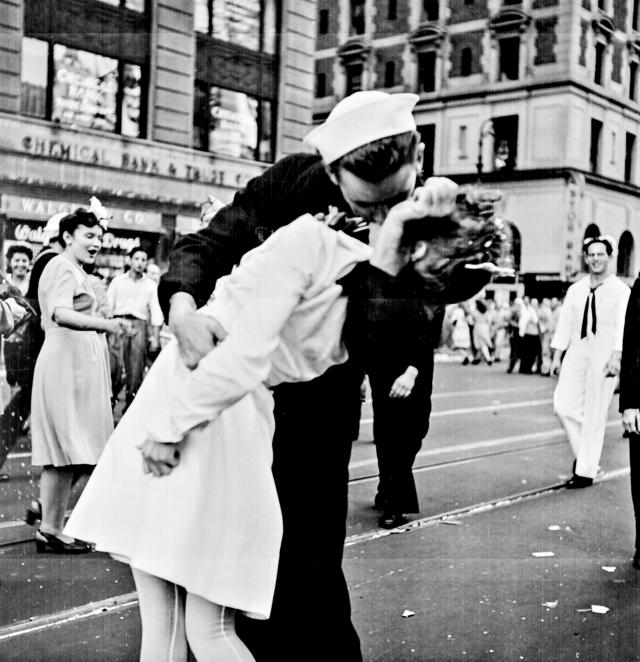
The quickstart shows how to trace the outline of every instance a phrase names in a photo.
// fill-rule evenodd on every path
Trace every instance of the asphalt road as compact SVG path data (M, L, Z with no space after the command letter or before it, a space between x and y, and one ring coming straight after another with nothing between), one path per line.
M371 441L371 403L364 404L360 438L354 445L351 466L350 508L344 566L351 592L354 620L361 637L365 660L379 662L467 660L612 661L640 660L638 573L629 566L635 537L629 488L627 441L623 439L614 400L602 460L603 474L592 488L571 492L560 487L570 472L572 455L550 407L554 380L535 376L505 375L503 363L489 367L439 363L436 368L433 425L415 465L422 510L406 528L392 532L378 530L372 503L376 485L375 449ZM30 475L28 451L20 448L7 467L12 482L0 486L0 582L0 661L136 660L141 632L129 569L100 554L72 558L35 554L31 529L16 521L35 492L36 476ZM594 613L592 605L607 608L606 613Z

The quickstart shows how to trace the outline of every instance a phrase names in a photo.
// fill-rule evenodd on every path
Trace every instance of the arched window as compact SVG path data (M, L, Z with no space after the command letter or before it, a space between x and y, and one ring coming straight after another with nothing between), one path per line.
M425 17L427 21L437 21L439 18L439 0L423 0L423 8Z
M624 231L620 237L618 246L617 267L617 275L627 277L632 276L633 272L634 252L634 242L632 234L628 231Z
M601 232L598 226L592 223L587 226L585 230L583 238L583 242L592 237L600 236ZM582 245L580 246L581 254L581 271L586 272L587 270L587 266L584 253L582 250Z
M510 221L505 221L505 228L506 240L501 251L500 264L502 266L513 268L518 273L521 267L521 255L522 251L521 242L521 234L517 226Z

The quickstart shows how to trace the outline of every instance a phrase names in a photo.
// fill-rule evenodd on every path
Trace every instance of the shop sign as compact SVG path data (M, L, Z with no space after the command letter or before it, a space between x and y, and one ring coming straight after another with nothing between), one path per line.
M181 151L127 143L119 139L92 135L83 137L74 132L57 129L55 133L44 127L18 124L3 118L0 122L0 149L15 152L33 157L41 157L66 162L106 167L135 173L160 176L173 179L232 188L243 188L252 177L259 175L265 167L256 162L239 163L212 155L197 155L187 150Z
M30 218L44 220L57 213L63 212L68 213L80 206L88 207L88 203L84 205L75 202L51 200L2 194L0 198L0 209L9 216L13 214L22 218ZM119 207L107 207L108 212L114 217L109 224L122 229L137 230L147 232L162 232L162 217L160 213L118 208Z

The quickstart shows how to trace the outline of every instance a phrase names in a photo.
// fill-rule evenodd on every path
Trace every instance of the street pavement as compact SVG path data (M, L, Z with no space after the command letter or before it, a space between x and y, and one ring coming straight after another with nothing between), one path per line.
M436 365L433 425L414 466L422 509L406 527L390 532L378 529L372 503L376 485L375 449L371 441L371 406L364 403L360 438L354 445L351 465L350 508L344 566L351 593L354 621L361 637L364 659L372 662L494 660L621 662L640 659L638 585L640 574L630 566L635 534L628 476L628 442L622 439L616 400L612 404L602 462L603 474L591 489L568 491L560 486L570 473L571 455L565 438L550 408L554 379L504 374L504 365L463 367L454 363ZM0 660L26 662L83 660L136 661L141 631L129 569L100 553L75 558L35 554L31 529L14 521L36 490L24 447L8 465L11 482L0 487L4 523L0 532L0 648Z

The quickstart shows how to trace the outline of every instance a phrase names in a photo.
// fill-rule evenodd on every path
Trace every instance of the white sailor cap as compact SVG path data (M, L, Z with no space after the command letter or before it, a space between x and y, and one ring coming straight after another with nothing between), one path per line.
M350 152L364 145L386 137L417 130L412 110L419 99L418 95L407 93L391 94L377 90L356 92L342 100L335 106L323 124L313 129L304 139L305 143L317 149L326 164L330 164Z
M60 233L59 230L60 222L64 217L68 215L68 212L58 212L49 218L43 230L42 237L43 243L45 247L52 240L58 237Z

